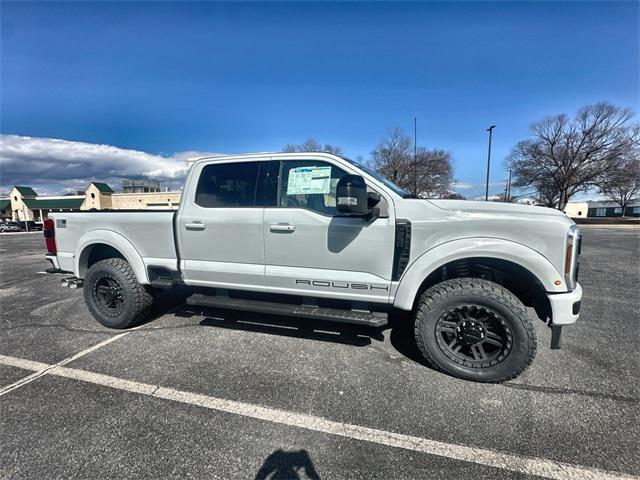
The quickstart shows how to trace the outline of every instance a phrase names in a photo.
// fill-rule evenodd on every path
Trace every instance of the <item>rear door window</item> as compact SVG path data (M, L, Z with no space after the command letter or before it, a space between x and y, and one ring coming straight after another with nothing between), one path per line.
M201 207L210 208L226 208L251 207L255 206L256 189L258 173L261 162L240 162L236 163L211 164L206 166L202 169L196 190L195 203Z

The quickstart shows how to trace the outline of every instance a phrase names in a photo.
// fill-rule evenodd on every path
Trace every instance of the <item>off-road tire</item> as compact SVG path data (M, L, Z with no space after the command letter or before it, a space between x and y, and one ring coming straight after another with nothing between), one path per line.
M85 302L90 312L98 322L107 327L117 329L123 329L134 325L144 320L152 311L154 297L152 288L138 282L130 265L124 260L120 258L109 258L97 262L90 267L85 277L83 285ZM115 289L119 288L120 293L117 297L122 299L114 302L119 306L112 311L104 305L104 300L100 298L100 294L96 289L103 286L103 281L117 285Z
M516 377L528 367L535 356L537 347L535 331L531 318L522 302L509 291L496 283L482 279L468 278L461 278L444 281L431 287L420 296L415 309L415 319L414 332L417 345L425 360L430 366L460 378L480 382L502 382ZM474 365L454 357L439 337L442 333L436 330L439 320L451 312L469 305L484 311L492 311L509 333L505 337L505 346L510 345L509 351L503 355L503 359L484 363L480 360Z

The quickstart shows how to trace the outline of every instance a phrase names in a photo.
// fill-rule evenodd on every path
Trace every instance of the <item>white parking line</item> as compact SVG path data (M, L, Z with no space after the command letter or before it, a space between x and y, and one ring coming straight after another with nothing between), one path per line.
M114 336L87 349L82 351L55 364L51 365L19 359L23 362L26 362L22 368L30 370L36 370L34 373L0 389L0 397L15 389L27 384L36 379L51 372L54 369L62 366L94 351L117 340L130 333L134 329ZM10 357L0 356L3 358L12 358Z
M539 458L437 441L419 437L334 421L319 417L199 394L133 381L73 368L64 367L59 364L49 365L13 357L0 355L0 364L38 371L46 370L48 374L135 393L256 419L382 445L483 465L509 471L559 480L640 480L640 477L633 476Z

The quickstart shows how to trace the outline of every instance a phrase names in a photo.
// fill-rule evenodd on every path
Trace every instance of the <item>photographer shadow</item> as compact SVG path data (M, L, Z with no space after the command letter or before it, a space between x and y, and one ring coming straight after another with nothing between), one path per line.
M265 460L255 476L255 480L289 480L293 479L297 480L306 478L314 480L320 480L320 476L315 468L308 452L304 449L295 451L286 451L279 449L269 455Z

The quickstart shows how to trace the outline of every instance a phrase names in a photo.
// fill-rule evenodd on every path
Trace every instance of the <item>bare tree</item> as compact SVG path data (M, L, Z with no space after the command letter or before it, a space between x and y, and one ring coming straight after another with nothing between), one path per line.
M291 153L293 152L297 152L297 145L291 144L286 144L283 149L283 152Z
M322 152L331 153L337 155L342 155L342 151L341 147L330 145L332 144L326 144L323 146L318 142L314 139L310 137L306 139L303 143L298 145L294 144L289 144L285 145L283 151L288 152Z
M408 166L412 161L412 151L413 147L411 139L398 127L390 130L387 136L372 152L372 164L374 169L387 178L403 188L408 185L410 179Z
M433 198L438 198L443 196L449 191L453 178L453 170L452 159L450 153L443 150L436 149L430 150L421 148L417 150L416 159L412 166L414 178L412 192L416 197Z
M633 148L628 151L628 153L621 158L617 166L606 173L598 179L597 184L599 192L620 205L624 216L628 203L640 195L640 148Z
M517 198L504 192L501 192L494 196L494 197L490 200L494 202L509 203L516 203Z
M509 168L513 169L515 180L512 184L517 187L534 186L549 200L557 195L557 200L554 206L561 210L575 193L585 190L595 185L596 181L616 166L621 156L629 149L637 145L640 140L640 126L628 123L633 115L629 109L620 108L607 103L601 103L580 108L573 120L563 114L546 118L531 125L533 138L519 142L513 149L507 161Z
M553 182L548 184L543 184L535 185L536 191L536 196L539 203L543 206L551 208L555 208L558 204L560 197L560 191Z
M432 150L421 148L417 150L417 155L413 156L413 141L398 128L390 130L388 136L372 151L372 164L377 171L416 197L439 197L444 195L449 191L452 181L453 169L451 156L448 152L436 149Z
M449 191L440 196L440 198L444 199L461 200L466 200L466 197L456 192Z

